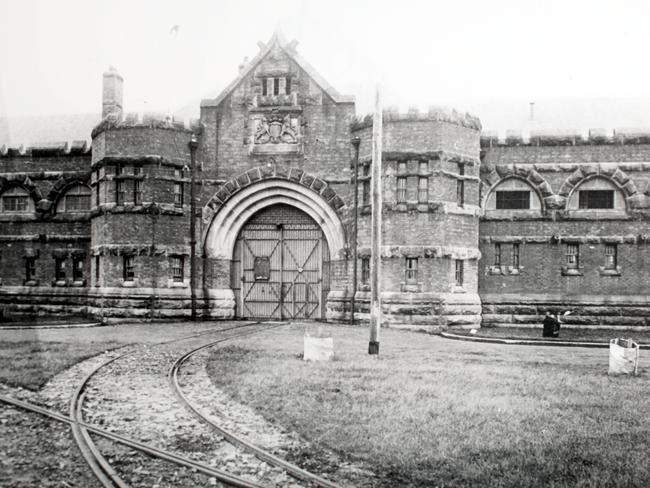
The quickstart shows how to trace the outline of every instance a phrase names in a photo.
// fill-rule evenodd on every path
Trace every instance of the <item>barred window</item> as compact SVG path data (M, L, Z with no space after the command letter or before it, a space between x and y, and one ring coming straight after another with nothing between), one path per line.
M458 172L459 178L457 181L457 205L461 207L464 206L465 201L464 182L462 178L465 174L464 164L460 163L458 165Z
M370 174L370 165L363 165L363 175L365 178L362 184L362 205L370 205L370 189L371 185Z
M171 274L173 282L178 283L183 283L184 279L184 256L171 256L170 259L170 264Z
M418 279L418 258L406 258L406 262L405 277L407 283L416 283Z
M530 209L530 191L523 191L518 190L514 191L496 191L496 209L501 210L513 210Z
M174 185L174 203L175 207L183 207L184 194L183 183L181 182L175 182Z
M115 201L116 205L123 205L125 201L125 182L122 180L116 180L115 183L116 183L115 187L116 197Z
M614 190L581 190L579 193L579 209L614 209Z
M76 185L67 191L64 196L64 211L69 212L73 212L86 211L90 210L91 202L91 189L83 185Z
M56 281L62 281L66 279L66 262L65 258L55 258L55 277Z
M123 277L124 281L133 281L135 278L135 269L134 256L123 256Z
M420 176L418 180L418 203L427 203L429 196L429 176Z
M137 205L142 205L142 181L138 180L134 180L133 183L133 196L134 204Z
M72 270L73 274L73 281L82 281L83 277L84 259L81 257L74 257L72 263L73 261L73 266Z
M397 190L396 199L397 203L406 203L406 188L407 178L405 177L398 177L397 180Z
M368 284L370 280L370 258L368 257L363 257L361 260L361 283L364 284Z
M35 280L36 274L36 257L25 257L25 277L26 281L30 281Z
M501 266L501 244L499 243L495 243L494 250L494 266Z
M617 269L617 244L605 244L605 269Z
M98 256L95 256L95 286L99 286L100 282L100 278L101 274L100 269L100 256L96 255Z
M513 243L512 248L512 267L516 269L520 268L519 267L520 259L520 248L519 243Z
M464 264L463 260L455 260L455 282L456 286L463 286L464 280Z
M566 261L566 265L568 268L577 269L579 266L579 244L566 244L566 252L565 257Z
M2 212L26 212L30 211L29 199L29 195L25 189L18 187L13 187L2 194Z

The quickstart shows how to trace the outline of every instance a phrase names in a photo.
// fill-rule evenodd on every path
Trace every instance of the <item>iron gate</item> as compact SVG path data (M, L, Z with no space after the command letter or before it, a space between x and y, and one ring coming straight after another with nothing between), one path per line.
M233 283L238 299L238 316L244 318L290 319L319 319L323 317L323 305L329 286L327 267L329 260L328 248L321 228L307 215L295 208L284 205L275 205L253 216L241 231L237 241L233 263L233 277L238 276L240 282L238 287Z

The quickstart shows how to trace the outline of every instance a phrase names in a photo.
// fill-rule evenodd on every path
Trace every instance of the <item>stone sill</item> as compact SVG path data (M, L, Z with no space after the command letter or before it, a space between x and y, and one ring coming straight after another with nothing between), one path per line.
M39 286L39 280L26 280L23 282L23 286L31 287L35 287Z
M583 272L580 270L584 268L569 268L565 266L566 267L562 267L562 276L583 276Z
M298 143L294 144L282 143L275 144L271 143L265 144L254 144L249 147L249 155L259 154L264 155L271 154L303 154L303 143Z
M620 267L617 266L614 270L614 268L607 268L601 267L599 268L599 272L600 276L621 276L621 272Z
M132 280L134 281L123 281L121 286L124 288L135 288L139 285L137 285L137 280Z
M490 266L488 269L488 275L512 275L516 276L521 274L523 267L516 268L511 266Z
M461 293L467 293L467 290L462 286L453 286L451 292L456 294L456 293L460 294Z
M400 291L402 292L415 293L421 293L422 291L422 283L412 283L400 282Z

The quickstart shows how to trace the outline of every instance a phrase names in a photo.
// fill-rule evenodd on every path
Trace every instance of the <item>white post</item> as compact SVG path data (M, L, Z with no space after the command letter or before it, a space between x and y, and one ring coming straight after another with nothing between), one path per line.
M383 122L379 86L377 86L373 122L372 151L372 200L371 235L371 292L370 315L370 336L368 354L375 355L379 353L379 334L382 320L381 297L381 262L382 196L382 142Z

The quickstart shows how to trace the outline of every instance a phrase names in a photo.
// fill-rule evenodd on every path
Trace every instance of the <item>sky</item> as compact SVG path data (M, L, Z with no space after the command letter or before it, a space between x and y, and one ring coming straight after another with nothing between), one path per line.
M216 96L237 74L237 68L245 56L253 58L258 51L257 41L266 42L278 26L287 39L298 39L298 52L342 94L356 96L358 114L372 112L373 91L379 83L383 105L399 107L441 105L476 111L487 127L526 121L532 100L540 117L547 113L549 123L560 125L569 123L633 125L650 125L650 4L647 0L481 1L346 0L310 1L207 0L111 1L77 0L0 0L0 117L100 112L101 108L101 77L108 66L115 66L124 78L124 109L129 112L193 112L198 115L198 100Z

